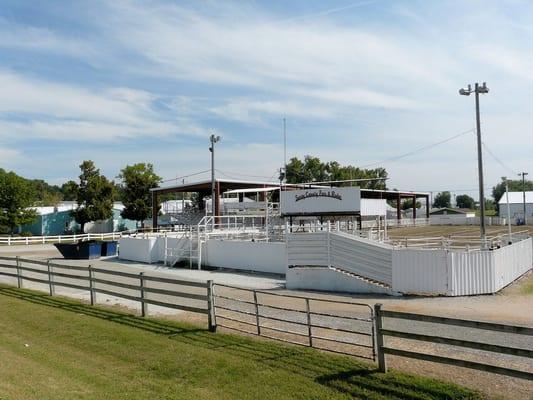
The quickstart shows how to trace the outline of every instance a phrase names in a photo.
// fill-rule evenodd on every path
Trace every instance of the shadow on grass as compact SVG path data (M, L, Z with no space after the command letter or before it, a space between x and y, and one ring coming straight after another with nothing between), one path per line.
M166 336L171 340L175 340L193 347L218 351L248 360L253 360L273 369L280 369L309 378L320 384L347 395L363 399L405 399L409 400L430 399L476 399L481 398L471 391L449 384L429 379L391 372L386 374L378 373L374 365L362 362L352 357L331 355L311 349L254 339L235 335L220 333L213 334L204 329L179 323L151 319L100 307L93 307L87 304L61 297L54 297L29 290L0 286L0 295L14 298L37 304L60 309L101 319L157 334Z

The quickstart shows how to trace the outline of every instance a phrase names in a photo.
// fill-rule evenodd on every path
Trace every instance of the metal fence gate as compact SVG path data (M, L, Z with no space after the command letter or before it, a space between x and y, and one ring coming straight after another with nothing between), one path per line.
M214 284L213 296L214 302L215 322L218 327L286 342L373 360L376 359L374 333L374 312L372 307L366 304L338 301L282 294L277 292L246 289L220 284Z

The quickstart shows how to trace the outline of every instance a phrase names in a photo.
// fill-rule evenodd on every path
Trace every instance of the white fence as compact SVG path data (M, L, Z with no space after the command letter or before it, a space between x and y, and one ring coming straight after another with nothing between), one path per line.
M425 294L440 294L453 296L495 293L512 282L531 269L533 261L533 245L531 237L501 248L492 250L460 251L409 249L398 249L393 252L393 289L398 292Z
M124 231L122 232L98 233L77 234L71 235L38 236L22 237L7 236L5 237L0 236L0 245L20 245L41 244L52 243L75 242L81 240L116 240L125 235L129 235L137 231Z

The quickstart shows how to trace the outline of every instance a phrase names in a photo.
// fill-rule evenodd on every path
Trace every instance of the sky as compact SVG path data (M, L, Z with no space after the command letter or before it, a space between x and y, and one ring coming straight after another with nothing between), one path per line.
M452 0L448 1L402 0L318 1L314 0L224 1L103 1L40 1L0 0L0 168L12 170L26 177L44 179L55 185L78 177L80 162L90 158L107 177L114 179L125 165L149 161L164 180L187 176L186 181L209 178L209 134L221 135L216 151L217 176L249 180L275 180L284 161L283 117L286 121L288 157L318 156L323 160L364 167L385 167L389 173L388 187L404 190L431 191L449 190L477 197L477 164L474 97L459 96L458 88L484 80L491 91L480 98L485 179L488 191L503 176L514 177L519 171L532 171L533 1Z

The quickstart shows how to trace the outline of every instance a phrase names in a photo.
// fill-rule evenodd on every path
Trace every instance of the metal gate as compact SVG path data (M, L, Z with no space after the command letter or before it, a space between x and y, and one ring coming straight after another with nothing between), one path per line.
M375 360L374 319L373 308L366 304L282 294L274 291L254 290L214 283L213 295L216 326L223 328L313 348Z

